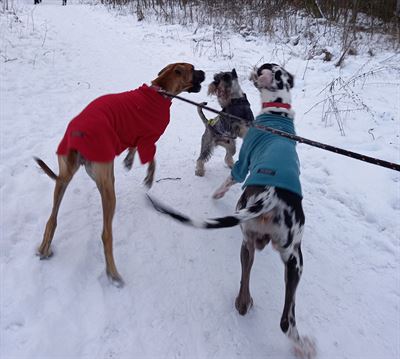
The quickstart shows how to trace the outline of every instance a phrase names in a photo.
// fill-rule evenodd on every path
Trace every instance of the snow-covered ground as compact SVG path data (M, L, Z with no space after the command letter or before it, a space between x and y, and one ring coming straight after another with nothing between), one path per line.
M117 266L126 283L123 289L114 288L106 279L101 235L102 213L98 191L84 171L78 172L68 190L61 207L51 260L41 261L35 256L51 207L53 182L37 168L31 156L39 156L56 170L55 150L69 120L91 100L102 94L128 90L151 81L166 64L179 61L191 62L206 72L208 85L215 72L236 67L255 114L259 107L258 94L247 79L251 66L265 62L283 63L296 77L293 97L298 135L399 163L399 72L392 69L400 63L398 54L380 51L373 58L362 54L347 59L342 70L316 59L308 61L297 55L302 49L273 43L260 37L246 40L236 34L229 35L221 48L213 47L210 30L200 29L194 34L193 29L135 21L133 16L118 16L102 7L70 3L63 8L60 1L44 0L40 6L18 0L16 15L0 13L1 119L1 229L0 358L293 358L289 343L280 331L279 322L284 299L283 268L278 255L270 247L256 255L250 283L255 306L246 317L240 317L233 306L239 288L241 235L239 228L216 231L197 231L167 220L146 206L141 183L146 170L137 161L132 172L123 171L122 158L116 160L117 209L114 221L114 247ZM297 294L297 322L301 334L313 336L318 341L318 358L345 358L392 359L400 357L400 249L400 177L398 173L299 144L306 219L306 230L303 243L304 272ZM172 106L171 123L158 145L156 180L175 176L182 179L156 182L151 193L182 211L200 218L231 213L241 192L239 185L216 203L209 196L230 171L223 164L223 151L219 149L207 166L206 176L200 179L193 174L203 128L194 107L176 100ZM320 93L330 81L341 76L344 82L359 74L380 69L373 75L362 77L347 86L348 96L339 103L341 110L361 107L358 111L341 112L345 135L341 137L335 117L323 121L322 104L306 112L328 95ZM184 95L217 107L216 99L207 97L205 85L200 94Z

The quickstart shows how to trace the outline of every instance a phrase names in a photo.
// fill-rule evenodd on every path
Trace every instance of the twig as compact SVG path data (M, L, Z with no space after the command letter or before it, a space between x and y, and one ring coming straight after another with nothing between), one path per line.
M371 132L375 129L373 128L372 128L368 130L368 132L372 137L374 141L375 139L374 134Z
M307 71L308 66L309 62L309 59L308 59L305 67L303 75L302 80L304 80L306 71Z
M181 178L179 177L174 177L176 178L170 177L164 177L166 178L162 178L158 180L156 180L156 182L160 182L166 180L181 180Z
M323 13L319 4L317 0L314 1L314 2L316 6L317 7L320 14L322 18L326 19L326 18Z
M48 29L47 26L47 22L45 25L45 32L42 44L41 46L43 47L45 43L47 36Z
M350 47L350 45L348 45L343 52L337 63L336 62L335 67L339 67L341 66L345 56L348 51Z
M85 81L81 81L81 83L79 80L77 84L80 85L83 83L86 84L88 89L92 88L91 87L90 83Z
M4 63L17 60L17 58L9 58L3 55L1 55L4 59Z

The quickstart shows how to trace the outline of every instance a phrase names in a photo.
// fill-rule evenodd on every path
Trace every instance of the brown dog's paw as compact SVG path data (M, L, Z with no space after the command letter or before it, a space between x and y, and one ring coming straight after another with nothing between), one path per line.
M119 274L113 275L112 275L108 273L107 272L107 276L109 280L112 285L118 288L120 288L124 287L125 284L122 278Z
M153 176L146 176L143 182L143 184L147 187L145 188L150 189L152 187L153 181L154 180Z
M240 315L244 315L247 314L248 310L253 306L253 300L250 295L248 298L244 299L243 299L239 296L238 296L235 301L235 306Z
M125 284L123 280L121 279L123 278L117 279L119 280L109 277L109 279L112 285L118 288L123 288Z
M39 256L40 260L50 259L53 255L53 252L50 248L46 253L45 251L41 251L40 248L39 248L36 253L37 256Z

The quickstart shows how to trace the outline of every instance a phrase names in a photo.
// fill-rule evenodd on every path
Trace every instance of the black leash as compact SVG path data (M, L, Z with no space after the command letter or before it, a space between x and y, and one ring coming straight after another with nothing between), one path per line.
M398 164L375 158L364 155L329 145L308 139L295 135L273 128L266 126L254 124L251 124L252 127L259 129L263 131L268 132L306 144L315 147L356 159L400 172L400 165ZM233 119L247 123L245 120L237 116L226 113L225 112L216 110L207 106L187 99L178 95L175 95L163 90L159 90L158 92L172 98L176 98L180 100L191 104L222 116L229 117Z

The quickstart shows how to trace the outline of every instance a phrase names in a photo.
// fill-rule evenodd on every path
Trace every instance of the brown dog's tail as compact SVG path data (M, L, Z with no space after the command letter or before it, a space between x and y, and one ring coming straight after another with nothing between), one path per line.
M209 121L205 116L203 112L201 107L198 106L197 109L197 111L201 119L205 126L207 126ZM207 102L201 102L200 104L205 106L206 104L207 106Z
M44 161L36 157L34 157L34 159L36 162L41 168L51 179L56 180L58 179L58 177L47 165Z

